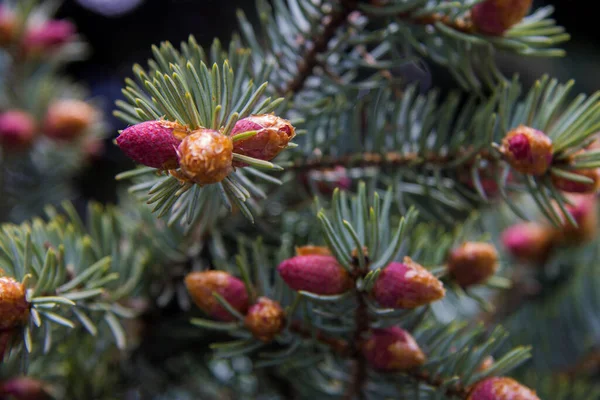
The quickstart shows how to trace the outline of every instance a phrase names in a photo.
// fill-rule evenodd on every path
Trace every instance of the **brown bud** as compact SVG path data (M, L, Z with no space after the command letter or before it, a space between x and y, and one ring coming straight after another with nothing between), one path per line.
M48 108L44 124L44 134L50 138L64 140L71 140L81 135L85 130L89 128L98 116L97 110L93 107L85 102L80 100L69 99L67 100L59 100L52 104Z
M185 285L195 304L202 310L210 316L216 319L226 321L231 321L235 318L218 302L212 293L217 293L222 297L235 309L244 315L248 307L248 294L245 286L242 281L223 271L190 272L185 278Z
M249 309L245 319L245 325L252 333L256 338L264 342L270 342L280 333L284 326L285 322L285 313L279 303L266 297L260 297L256 304L252 305Z
M331 253L328 247L323 246L305 245L307 246L296 247L296 255L299 256L312 255L316 255L331 256Z
M444 297L445 291L442 282L440 281L426 269L408 257L404 257L403 263L393 262L384 268L373 287L372 294L376 301L383 307L396 308L413 308L425 305L438 300Z
M28 321L29 315L30 305L27 301L25 288L21 283L10 277L3 276L5 277L0 277L0 331L9 330L22 326Z
M405 371L422 365L426 360L425 354L422 351L413 337L406 331L398 327L391 327L383 329L373 329L369 337L362 346L362 350L365 358L370 365L375 369L383 371Z
M498 254L494 246L490 244L481 242L465 242L459 247L453 250L450 254L447 261L447 267L450 274L457 283L464 287L483 283L497 272L498 264Z
M513 169L524 174L539 176L545 174L552 163L553 157L553 148L551 139L544 133L535 129L522 125L508 133L502 142L501 151L506 161L510 164Z
M208 129L200 129L193 132L182 141L178 149L180 166L183 173L190 181L202 185L217 183L225 179L232 170L233 144L230 137L223 135L216 131Z
M540 400L535 392L511 378L503 377L490 377L476 384L470 393L467 400Z

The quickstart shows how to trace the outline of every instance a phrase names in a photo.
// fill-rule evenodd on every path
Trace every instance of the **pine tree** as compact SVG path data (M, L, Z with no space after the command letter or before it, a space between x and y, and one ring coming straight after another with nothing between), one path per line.
M600 322L597 316L597 200L600 160L596 133L600 131L600 93L573 95L572 85L544 75L529 89L496 66L496 54L505 52L524 57L560 57L568 34L551 19L552 7L531 10L531 0L256 0L260 24L254 26L238 12L240 30L226 46L216 39L208 50L191 37L177 47L167 42L156 45L146 66L135 65L114 113L129 125L116 136L115 144L140 166L116 176L125 188L116 207L91 203L82 218L68 201L48 206L18 225L5 223L0 232L0 395L23 399L59 398L246 399L347 399L584 400L600 398L600 389L594 381ZM16 8L0 8L0 38L14 56L29 35L16 27L36 27L35 11L19 2ZM406 80L401 67L415 62L433 63L451 72L459 89L447 93ZM32 69L55 72L49 58L35 59ZM56 141L70 136L47 128L45 134ZM43 86L33 72L21 82ZM45 155L65 157L61 150L50 147ZM35 154L37 144L28 144L24 154ZM51 44L36 45L36 57Z

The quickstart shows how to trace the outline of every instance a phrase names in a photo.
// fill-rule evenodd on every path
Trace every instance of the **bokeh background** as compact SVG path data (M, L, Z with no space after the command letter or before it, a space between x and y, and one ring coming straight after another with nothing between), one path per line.
M202 45L209 46L215 36L226 43L237 27L236 10L242 8L251 20L256 20L254 0L65 0L59 10L58 17L72 19L77 25L79 31L90 44L92 52L87 60L70 65L69 74L88 85L93 96L102 98L105 114L111 115L115 99L121 98L120 90L126 77L131 75L131 68L134 63L145 63L151 54L151 45L167 39L176 45L192 33ZM600 89L600 32L598 18L594 5L595 1L581 0L534 1L534 6L555 5L555 18L572 36L572 40L563 47L567 50L567 57L558 59L522 59L500 55L502 68L508 72L518 72L525 83L530 83L545 72L564 81L576 79L575 92L592 92ZM114 175L133 166L112 143L117 131L124 128L123 123L115 118L109 117L113 136L106 141L104 154L76 179L82 194L81 202L91 199L107 202L116 201ZM420 77L428 83L448 89L453 88L453 81L442 69L431 69Z

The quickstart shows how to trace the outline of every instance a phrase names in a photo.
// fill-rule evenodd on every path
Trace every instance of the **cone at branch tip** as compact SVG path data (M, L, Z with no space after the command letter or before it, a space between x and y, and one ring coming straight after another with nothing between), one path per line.
M231 305L236 310L242 314L245 314L248 308L248 294L245 286L243 282L237 278L223 271L205 271L201 272L191 272L185 278L185 284L190 295L195 304L203 311L210 316L215 319L223 321L232 321L236 318L230 314L217 300L213 293L217 293Z
M481 242L465 242L459 247L450 252L447 262L448 271L451 277L462 287L466 287L483 283L496 273L498 266L498 254L496 249L492 244Z
M244 321L246 326L252 333L254 337L266 343L270 342L281 332L284 327L285 321L285 312L279 303L266 297L260 297L255 304L250 307Z
M406 331L398 327L391 327L383 329L373 329L368 337L362 346L363 355L372 368L383 371L406 371L424 364L426 360L426 356L420 348L414 338Z

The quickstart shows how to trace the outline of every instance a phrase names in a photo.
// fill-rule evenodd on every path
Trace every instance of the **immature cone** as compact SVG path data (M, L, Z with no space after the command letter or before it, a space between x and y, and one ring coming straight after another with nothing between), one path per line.
M543 262L547 257L552 247L554 235L553 229L547 226L531 222L526 222L513 225L506 229L502 234L501 239L504 246L513 257L526 262Z
M568 220L565 220L561 228L556 231L556 239L558 243L575 244L581 244L592 240L597 237L598 221L597 198L593 195L585 195L571 194L566 197L573 204L565 206L577 223L577 227L573 226Z
M248 309L248 312L245 318L245 325L252 333L254 337L264 342L270 342L280 333L284 326L285 320L285 313L279 303L266 297L260 297L257 302Z
M559 190L570 193L596 193L600 187L600 170L595 168L596 169L586 169L571 171L569 171L583 177L592 179L593 183L585 183L572 181L562 177L552 174L551 176L553 185Z
M242 314L244 314L248 308L248 294L245 286L242 281L223 271L204 271L202 272L191 272L185 278L185 284L190 295L197 306L207 314L213 318L224 321L231 321L235 319L218 301L212 293L216 293L225 299L231 306Z
M23 46L26 52L42 52L52 50L63 45L72 40L76 32L76 28L71 22L62 20L51 20L39 25L33 26L26 31L23 40Z
M488 243L478 242L465 242L459 247L453 250L450 254L447 261L447 265L449 273L458 284L464 287L483 283L497 272L498 264L498 254L494 246Z
M187 133L187 128L175 122L160 120L158 121L148 121L136 124L125 129L116 139L117 144L126 155L137 163L159 169L175 169L179 167L177 148Z
M238 154L256 158L262 160L269 161L276 157L288 144L291 139L295 136L295 129L289 121L271 114L263 114L259 115L255 115L239 120L235 125L231 133L231 137L250 131L259 131L256 135L246 139L240 140L235 142L233 152ZM246 164L234 161L233 165L237 167L244 167Z
M470 393L467 400L540 400L535 392L511 378L503 377L491 377L476 384Z
M202 185L216 183L222 181L232 170L232 157L233 145L230 137L225 136L216 131L208 129L200 129L194 131L181 142L178 149L180 166L182 171L187 178L195 183Z
M278 266L277 270L282 278L291 289L299 291L305 291L321 295L334 295L343 293L350 289L354 284L349 274L337 261L333 256L319 255L304 255L291 258L284 261Z
M49 106L44 123L44 134L53 139L68 140L74 139L81 135L84 131L92 125L98 114L95 108L83 101L79 100L68 99L66 100L59 100Z
M363 343L362 348L363 354L368 363L375 369L383 371L405 371L420 366L426 361L426 357L414 339L409 333L398 327L392 327L383 329L373 329L368 339Z
M482 372L486 371L491 368L494 364L495 361L493 357L491 356L487 356L481 363L477 369L476 372Z
M512 168L524 174L539 176L547 172L552 162L553 154L553 148L551 139L544 133L538 130L521 125L508 133L502 142L501 151L505 158Z
M383 269L378 278L373 288L372 293L375 300L382 306L388 308L413 308L425 305L440 299L444 297L445 291L442 282L440 281L427 270L417 263L413 261L408 257L404 257L403 263L397 262L393 262Z
M0 114L0 145L8 149L13 149L26 147L33 141L36 127L35 125L35 121L31 115L26 112L19 110L9 110Z
M498 36L503 34L507 30L514 25L518 23L527 15L532 4L532 0L487 0L474 6L472 10L472 21L477 30L485 34Z
M9 9L4 5L0 3L0 46L4 47L10 44L14 39L15 32L16 26L16 19L13 11Z
M29 317L29 313L30 305L27 301L25 288L21 283L10 277L0 277L0 331L10 330L21 326L26 323Z
M44 388L44 384L40 381L29 377L24 376L22 377L13 378L0 383L0 398L4 400L5 396L11 396L9 398L17 400L48 400L51 398Z

